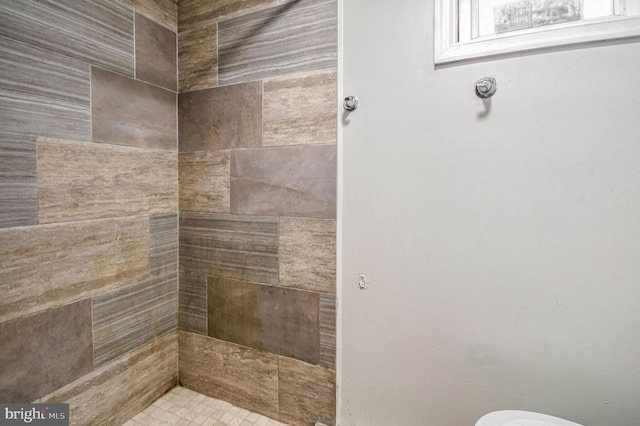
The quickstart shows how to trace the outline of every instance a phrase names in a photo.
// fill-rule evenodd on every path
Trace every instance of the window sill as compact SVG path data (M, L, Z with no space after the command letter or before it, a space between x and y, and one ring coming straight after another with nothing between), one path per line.
M452 20L454 11L442 9L441 1L436 1L436 24L435 65L444 64L472 59L522 51L528 51L566 45L596 42L607 40L640 37L640 16L624 17L617 16L587 21L583 21L560 25L534 28L478 38L472 41L463 43L457 43L453 41Z

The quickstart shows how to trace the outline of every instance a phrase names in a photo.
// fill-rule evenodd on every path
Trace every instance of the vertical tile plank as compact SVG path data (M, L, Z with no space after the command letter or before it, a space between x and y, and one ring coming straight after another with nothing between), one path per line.
M229 150L208 152L204 151L196 152L180 152L179 157L179 206L181 211L223 213L230 213L230 169Z
M94 297L92 301L94 354L94 366L99 367L154 340L160 336L177 329L177 278L174 273L163 277L153 277L140 283L131 285Z
M332 219L291 218L281 217L280 222L279 248L280 254L280 286L320 292L335 294L336 270L336 222Z
M29 136L0 133L0 228L33 225L38 223L37 187L36 164L36 140L34 136Z
M177 37L175 32L171 31L140 14L136 13L135 18L135 60L136 70L135 74L136 78L165 88L173 91L177 91Z

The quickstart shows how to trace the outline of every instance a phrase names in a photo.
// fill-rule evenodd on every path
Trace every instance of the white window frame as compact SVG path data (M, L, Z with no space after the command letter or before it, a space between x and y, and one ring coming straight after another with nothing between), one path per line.
M479 37L470 41L462 42L457 42L458 27L460 18L458 10L458 0L435 0L435 29L434 58L435 64L442 64L521 51L527 51L571 44L586 43L615 39L640 37L640 15L629 16L619 15L527 29ZM471 24L469 15L463 17Z

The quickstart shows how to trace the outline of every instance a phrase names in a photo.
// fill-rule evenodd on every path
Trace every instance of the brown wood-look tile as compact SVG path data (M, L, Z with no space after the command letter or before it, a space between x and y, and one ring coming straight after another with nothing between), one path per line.
M337 137L337 79L336 68L331 69L298 74L270 79L264 81L264 129L263 146L270 146L336 143Z
M14 40L71 58L133 77L134 60L133 43L133 11L115 0L60 0L14 1L0 1L0 35ZM47 64L43 59L41 65Z
M262 86L260 82L253 82L179 94L179 148L181 152L208 151L226 149L260 147L262 139Z
M150 270L151 276L163 276L172 273L177 275L178 269L178 222L176 213L150 215L149 219L150 223Z
M92 371L93 367L91 325L91 303L88 299L49 310L26 317L0 324L0 400L4 403L29 403L52 391L57 389Z
M33 225L38 223L36 156L36 137L28 136L0 133L0 228Z
M220 151L180 152L179 157L179 206L181 211L226 213L230 213L230 169L229 150Z
M15 228L0 229L0 259L4 259L0 271L0 322L60 306L129 284L141 281L149 277L149 223L147 217L129 217L125 218L96 220Z
M176 116L177 98L175 93L158 87L114 73L97 68L92 67L91 78L91 96L92 136L94 141L114 143L114 144L176 151L177 147L177 120Z
M177 279L176 274L170 274L162 277L153 277L140 283L129 285L92 298L93 335L94 353L94 366L99 367L154 340L160 336L177 329Z
M167 28L174 32L177 32L177 9L176 2L172 0L119 0L133 9Z
M336 299L335 295L321 294L320 299L320 358L319 365L332 369L336 369Z
M246 214L324 218L331 219L336 217L336 145L321 145L297 146L239 150L231 152L231 212L235 214Z
M177 91L177 38L176 33L137 13L135 19L135 38L136 78L168 89L173 91Z
M244 82L299 72L337 67L337 0L299 0L223 21L218 24L218 80L220 85Z
M37 151L38 165L38 202L40 223L44 223L168 212L177 212L177 153L168 151L152 150L109 144L39 138Z
M319 360L319 293L288 289L221 278L208 277L208 335L215 338L298 359L317 364Z
M281 286L335 294L336 282L336 220L327 219L292 218L281 217L280 222L279 245L280 264L279 269Z
M184 92L204 89L218 86L218 65L217 24L202 25L188 31L183 31L178 34L178 56L179 78L179 91Z
M271 217L245 216L181 212L180 217L180 270L185 272L229 278L251 282L270 284L278 284L278 219Z
M41 135L82 139L90 139L90 66L78 60L11 40L0 36L0 122L0 128L3 132L24 135ZM37 3L35 2L1 2L5 5L11 3Z
M70 416L73 425L120 425L141 411L176 385L178 341L176 332L164 336L102 367L66 386L43 397L40 403L68 403L70 407Z
M198 392L216 398L221 399L249 410L258 412L271 417L276 417L278 410L278 356L231 343L192 333L180 331L179 352L179 376L181 385Z
M205 335L207 334L207 281L206 277L195 274L190 274L185 272L179 274L179 327L183 330Z
M305 426L319 422L329 425L335 425L336 401L336 380L335 371L288 358L279 357L278 390L279 420L294 426Z
M213 1L191 0L181 0L178 4L178 24L179 32L191 29L200 25L209 24L221 21L276 5L276 0L221 0Z

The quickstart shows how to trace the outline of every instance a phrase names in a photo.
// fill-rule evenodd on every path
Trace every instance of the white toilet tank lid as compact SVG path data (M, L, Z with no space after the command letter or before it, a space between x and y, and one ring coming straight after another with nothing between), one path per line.
M566 420L548 415L533 412L513 410L504 410L488 413L476 422L476 426L582 426L582 425Z

